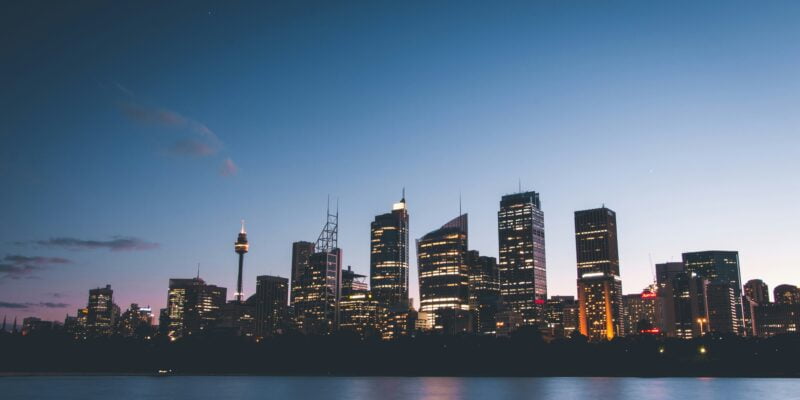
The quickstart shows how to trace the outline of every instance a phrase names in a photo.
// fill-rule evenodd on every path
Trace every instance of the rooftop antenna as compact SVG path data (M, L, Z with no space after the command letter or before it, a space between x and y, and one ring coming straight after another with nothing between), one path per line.
M518 192L521 193L522 193L521 182L521 178L518 178Z
M200 264L198 261L197 266L197 278L199 281L200 277Z
M657 282L656 275L655 267L653 263L651 253L648 253L650 267L653 280L653 284Z
M459 192L459 216L462 215L462 199L461 192Z
M241 228L240 233L246 233L245 228L245 223L244 219L241 219Z
M402 188L402 193L401 202L405 202L405 187Z

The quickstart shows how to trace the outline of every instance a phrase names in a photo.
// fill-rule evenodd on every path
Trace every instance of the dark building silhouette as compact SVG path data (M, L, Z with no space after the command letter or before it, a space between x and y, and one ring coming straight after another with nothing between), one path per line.
M256 292L254 300L256 307L256 335L261 338L270 336L281 333L286 327L289 282L287 278L265 275L257 276L256 287Z
M469 313L469 269L466 262L466 255L468 247L468 219L467 214L462 214L444 225L440 228L429 233L417 240L417 250L419 274L420 311L436 313L436 329L445 329L444 320L448 319L449 328L454 331L459 329L464 319L462 313L444 312L444 310L457 310Z
M408 246L409 224L409 216L406 206L405 195L399 202L394 204L391 212L376 216L371 225L370 281L373 297L391 312L404 312L408 310L409 270L409 250Z
M291 275L291 304L294 304L296 293L299 293L301 281L305 273L308 269L308 264L310 256L315 252L315 243L303 241L293 242L292 248Z
M793 285L784 284L774 287L774 299L775 303L786 304L800 304L800 288Z
M703 251L695 252L683 253L682 258L687 271L705 279L711 283L722 282L726 282L733 288L735 299L735 312L734 320L735 332L739 334L744 334L744 330L742 300L742 288L739 263L738 252L734 251ZM717 312L712 308L708 310L711 314ZM719 310L719 313L724 313L726 310ZM716 302L712 307L716 307Z
M685 267L683 262L666 262L666 263L655 264L656 274L656 281L659 288L664 288L670 280L674 278L676 275L685 271Z
M472 331L481 334L495 334L496 326L495 316L498 311L500 299L500 291L497 262L494 257L480 256L478 251L472 250L467 252L466 258L469 271L469 287L470 309L472 313Z
M616 216L615 212L605 207L575 212L576 249L578 277L577 281L580 318L580 332L593 340L612 339L622 333L622 289L619 274L619 261L617 237Z
M507 195L501 198L498 214L499 258L499 276L502 299L506 307L521 314L525 325L546 325L543 310L547 295L544 219L538 192L531 191Z
M690 272L683 272L674 276L668 283L664 291L670 295L664 297L666 301L665 307L671 308L672 320L665 322L666 334L671 337L689 339L701 336L708 331L708 319L706 307L706 288L708 281Z
M88 336L92 337L112 335L117 316L119 315L119 309L113 302L113 291L109 284L104 288L90 289L88 298L86 328Z
M768 285L760 279L753 279L744 284L744 292L745 296L758 304L765 304L770 302L769 297L769 292Z
M256 296L254 295L244 301L240 301L235 299L224 304L220 307L217 314L218 316L212 329L213 333L218 336L229 336L252 337L256 335L257 328L256 315L257 310L256 303Z
M169 280L169 287L167 303L167 307L169 326L167 333L172 340L191 335L197 335L208 331L214 327L219 318L220 310L226 303L227 289L213 285L208 285L200 277L188 279L182 279L174 278Z
M706 302L708 321L708 331L719 333L740 333L736 312L737 300L734 289L729 282L717 280L708 282L706 289Z
M242 221L241 229L238 235L237 240L235 243L235 251L238 255L238 269L237 290L234 297L235 301L241 303L243 302L243 288L242 284L243 262L244 255L249 251L249 247L243 219Z

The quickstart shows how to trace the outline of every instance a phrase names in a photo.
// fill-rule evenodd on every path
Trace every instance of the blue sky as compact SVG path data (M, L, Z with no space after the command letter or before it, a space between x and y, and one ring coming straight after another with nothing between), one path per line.
M782 283L798 284L797 262L800 122L800 5L793 2L693 2L537 1L495 5L470 2L271 3L177 2L170 4L5 4L0 15L4 60L0 67L0 184L4 187L0 212L0 307L0 314L59 318L85 305L88 289L110 283L122 308L133 302L164 307L168 278L193 276L199 262L203 279L234 289L237 263L233 249L240 218L246 218L251 245L245 266L245 293L254 292L256 274L289 275L291 241L315 240L324 222L327 195L340 200L340 241L346 263L367 274L369 261L369 222L407 191L412 238L420 237L457 215L459 193L470 218L470 246L486 255L497 256L496 214L500 196L522 187L540 192L545 216L549 294L573 295L575 290L573 211L605 205L617 211L624 292L637 292L653 280L651 262L679 260L681 252L708 249L740 250L743 279L762 278L772 287ZM412 263L412 296L417 297L416 263Z

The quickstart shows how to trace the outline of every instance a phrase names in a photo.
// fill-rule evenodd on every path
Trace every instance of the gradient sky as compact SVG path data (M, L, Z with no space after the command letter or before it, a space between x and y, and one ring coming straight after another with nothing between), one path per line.
M113 2L5 2L0 10L0 272L0 315L60 319L86 304L88 289L110 283L123 310L132 302L164 308L169 277L193 277L200 262L202 278L235 292L236 258L233 248L241 217L246 219L251 248L245 262L245 293L253 294L256 274L289 275L291 242L316 239L324 222L327 195L340 200L340 240L345 264L364 274L369 272L369 224L374 215L388 211L405 186L414 240L457 215L459 192L470 219L470 248L497 257L497 213L500 196L522 188L540 192L545 216L548 290L551 295L575 295L574 210L606 206L617 211L623 292L636 293L653 280L652 263L680 259L681 252L711 249L739 250L743 281L759 277L771 286L800 283L798 252L800 181L800 2L752 2L528 1L502 6L464 2L261 2ZM418 299L416 262L412 262L411 295Z

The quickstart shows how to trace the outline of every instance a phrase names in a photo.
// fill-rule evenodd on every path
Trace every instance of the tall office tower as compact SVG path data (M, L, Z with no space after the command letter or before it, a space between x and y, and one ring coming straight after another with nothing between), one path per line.
M292 244L291 279L291 295L290 303L293 305L295 301L296 294L300 292L300 284L304 274L308 269L308 264L310 256L315 252L315 243L304 241L297 241Z
M655 264L656 274L656 281L659 289L665 288L668 282L676 276L676 275L685 271L685 267L683 262L666 262L666 263Z
M376 216L371 225L370 280L372 292L377 300L383 304L388 310L404 312L408 310L409 264L409 250L408 246L409 224L409 216L406 206L405 195L401 200L393 205L392 212Z
M256 308L256 335L261 338L270 336L281 333L286 326L288 295L289 282L287 278L274 276L262 275L257 277L255 298Z
M657 295L655 287L651 287L644 289L641 293L625 295L623 297L623 329L624 335L651 334L656 334L662 332L658 324L658 316L662 307L661 300Z
M294 300L293 304L298 327L307 334L327 334L337 329L339 300L341 295L342 259L342 251L338 247L338 209L334 215L328 207L326 223L315 244L315 252L310 255L305 270L298 271L299 278L297 294L293 288Z
M675 276L668 284L665 290L671 294L665 306L672 308L673 319L666 327L666 334L671 337L675 337L687 339L702 336L703 333L708 331L708 318L706 306L706 289L708 281L689 272L684 272Z
M502 196L498 213L499 257L499 277L502 300L508 309L522 314L524 325L546 324L543 311L547 296L544 220L538 192L531 191Z
M137 303L132 303L129 308L121 316L117 328L118 333L124 337L144 338L152 335L152 311L150 307L140 307Z
M466 255L468 247L468 214L463 214L417 240L417 250L419 274L420 311L436 313L435 327L440 330L445 329L446 324L454 330L461 330L462 326L455 322L464 322L464 315L469 315L469 271L466 261ZM461 312L443 312L448 309Z
M497 262L494 257L480 256L478 251L472 250L467 252L466 258L469 271L469 287L470 309L472 313L472 332L480 334L494 334L496 330L496 323L495 316L498 311L500 296L500 289Z
M108 336L112 334L116 316L114 315L115 306L113 302L113 291L110 285L106 285L106 287L93 289L89 290L89 295L87 309L88 310L86 323L88 336L92 337L103 336Z
M243 260L244 256L249 250L249 246L244 224L244 220L241 221L241 229L238 235L237 240L235 243L235 252L239 255L238 264L238 270L237 291L235 294L235 301L241 303L243 302L242 273L243 275Z
M734 251L704 251L698 252L683 253L682 258L687 271L693 273L711 282L728 282L734 291L735 299L735 314L734 318L735 332L740 334L744 333L743 313L742 302L742 288L739 263L738 252Z
M615 212L605 207L575 212L576 249L578 277L577 281L580 318L580 332L592 340L611 339L621 334L622 324L622 289L619 274L619 263L616 220Z
M725 281L716 280L709 282L706 288L706 303L708 318L708 331L719 333L739 333L736 316L736 309L737 299L730 283Z
M200 334L207 331L214 326L218 318L218 312L225 304L227 289L213 285L207 285L200 277L188 279L170 279L167 303L169 326L166 333L173 340L186 336Z
M753 279L744 284L744 292L745 296L758 304L764 304L769 303L769 294L768 285L760 279Z
M569 337L578 327L579 311L578 303L573 296L553 296L547 301L545 309L547 317L547 327L551 331L553 336L559 338L564 338Z
M774 302L784 304L800 304L800 288L793 285L783 284L775 287L774 290Z

